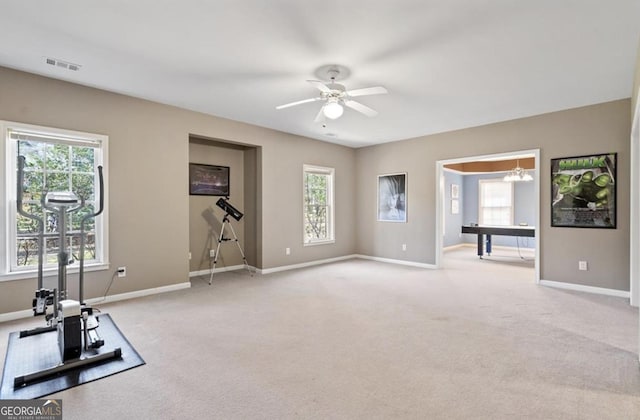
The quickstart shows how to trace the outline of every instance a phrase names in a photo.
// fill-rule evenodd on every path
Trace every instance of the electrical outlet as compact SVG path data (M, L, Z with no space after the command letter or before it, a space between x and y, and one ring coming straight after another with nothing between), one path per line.
M291 254L291 250L288 246L286 249L285 247L285 255L289 255Z
M192 259L192 255L190 251L188 254L188 259L191 260Z
M584 271L588 270L588 266L587 261L579 261L579 270Z
M405 251L407 250L407 248L406 244L402 244L402 250Z
M118 277L122 277L120 278L126 277L126 267L118 267L117 270Z
M210 258L215 258L215 251L214 249L210 249L210 250L209 254Z

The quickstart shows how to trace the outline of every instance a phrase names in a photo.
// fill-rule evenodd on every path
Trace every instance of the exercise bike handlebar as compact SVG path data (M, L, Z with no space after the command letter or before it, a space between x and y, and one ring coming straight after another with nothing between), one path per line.
M102 213L104 209L104 189L103 170L103 166L98 166L99 188L100 193L99 196L99 202L98 200L99 206L98 210L94 213L86 215L82 218L81 223L85 223L89 219L96 217Z
M36 221L39 225L38 234L38 248L39 252L38 265L38 290L43 287L43 261L42 255L44 222L42 218L34 214L29 213L24 210L23 205L24 183L24 174L25 156L18 156L18 168L17 191L17 210L19 214L25 217Z
M102 213L104 209L104 189L103 168L102 166L98 166L99 195L99 204L98 209L95 213L87 214L81 219L80 230L81 234L80 243L80 251L79 260L80 264L79 271L79 300L81 304L84 304L84 259L85 237L85 224L88 220L96 217Z
M43 219L37 215L26 212L23 207L23 203L24 185L23 187L24 179L24 172L25 156L18 156L18 168L17 191L17 210L19 214L30 219L35 220L40 223L43 223Z

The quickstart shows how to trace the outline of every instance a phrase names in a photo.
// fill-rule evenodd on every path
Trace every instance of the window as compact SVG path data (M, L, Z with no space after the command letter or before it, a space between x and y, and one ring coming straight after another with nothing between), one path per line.
M38 265L39 252L38 243L40 227L38 222L20 215L17 210L17 180L18 156L25 157L24 174L23 210L41 218L44 223L43 266L45 273L57 270L57 256L61 247L66 248L73 260L78 261L80 245L80 224L83 216L97 212L99 195L98 166L106 167L107 136L0 121L5 144L3 162L7 181L4 187L4 198L6 206L1 210L6 232L2 239L0 258L1 267L0 278L9 279L33 277ZM85 268L90 269L103 268L107 261L106 213L107 209L106 179L105 175L105 209L99 217L85 221ZM57 214L43 210L42 203L43 192L71 191L85 200L85 207L69 214L66 227L67 243L59 244ZM78 263L69 266L69 270L77 269Z
M482 225L494 225L498 226L513 225L513 183L500 180L479 180L479 223Z
M304 193L303 191L304 203L303 209L304 217L304 236L303 240L305 245L309 245L334 242L334 210L333 205L334 197L333 193L334 187L334 169L308 165L304 165L303 169L304 175Z

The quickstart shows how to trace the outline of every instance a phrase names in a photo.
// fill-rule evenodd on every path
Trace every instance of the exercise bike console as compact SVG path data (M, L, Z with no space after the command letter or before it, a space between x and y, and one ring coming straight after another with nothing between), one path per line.
M68 191L62 192L48 192L45 197L45 205L50 206L67 207L77 205L79 204L79 200L75 193Z

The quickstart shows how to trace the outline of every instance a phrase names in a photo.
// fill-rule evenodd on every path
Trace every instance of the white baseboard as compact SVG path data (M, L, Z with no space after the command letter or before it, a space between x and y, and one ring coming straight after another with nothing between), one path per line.
M162 293L185 289L191 287L191 282L185 282L154 288L146 289L130 292L98 298L94 298L86 300L86 304L107 303L130 299Z
M436 269L436 266L433 264L421 263L410 261L393 259L377 257L370 256L358 254L355 255L356 258L371 260L380 262L396 264L416 267L423 268L432 269Z
M256 274L267 274L284 271L314 266L357 258L371 260L381 262L425 268L432 269L436 269L435 265L402 260L383 258L357 254L352 254L343 256L289 265L263 269L252 267L251 268ZM220 268L216 268L216 272L231 271L244 269L244 265L233 266ZM210 270L202 270L200 271L192 272L188 275L191 277L206 275L210 275Z
M569 283L546 280L540 280L540 285L557 288L563 289L603 295L626 298L629 299L630 297L630 291L625 291L591 286Z
M443 251L449 251L465 247L477 249L477 243L472 243L466 242L462 243L453 245L443 248ZM492 245L492 249L506 250L517 251L518 247L516 246ZM535 248L525 247L521 246L519 249L523 251L528 251L535 252Z
M192 287L190 282L185 282L176 284L154 288L146 289L103 297L87 299L86 303L90 305L113 302L130 299L179 290ZM29 309L30 310L24 310L13 312L0 314L0 322L4 322L19 319L27 318L33 316L33 311Z
M464 243L460 243L458 244L451 245L449 246L443 247L443 251L450 251L461 248L468 247L472 244Z
M357 255L348 255L344 256L319 260L296 264L265 269L256 269L257 274L266 274L283 271L319 265L329 263L352 259L357 257Z
M423 268L436 269L435 265L415 262L402 260L383 258L357 254L352 254L344 256L318 260L295 264L264 269L260 269L253 267L251 267L254 272L258 274L267 274L284 271L314 266L341 261L358 258L388 263L418 267ZM216 268L216 272L231 271L244 269L244 265L233 266L220 268ZM191 277L206 275L210 275L210 270L202 270L200 271L192 272L188 275Z
M492 248L495 249L502 250L517 251L518 249L522 251L526 251L535 252L535 248L524 247L520 247L499 245L492 245ZM477 244L471 244L472 248L477 248Z
M13 312L0 314L0 323L3 322L32 317L34 316L33 310L29 309L28 310L24 310Z
M240 270L246 268L242 263L241 265L237 265L225 267L216 267L215 272L217 273ZM203 276L210 276L212 269L206 269L205 270L195 271L189 273L189 278ZM249 268L255 271L254 266Z

